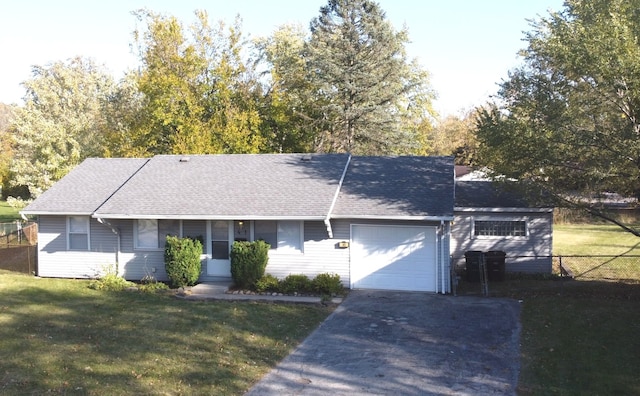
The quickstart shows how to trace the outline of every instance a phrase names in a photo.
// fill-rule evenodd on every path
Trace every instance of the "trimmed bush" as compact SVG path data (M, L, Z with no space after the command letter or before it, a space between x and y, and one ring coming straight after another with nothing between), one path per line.
M312 282L306 275L298 274L292 274L283 279L280 283L280 292L287 294L292 294L296 292L301 293L305 293L313 291Z
M239 241L234 242L232 246L230 255L231 261L231 274L236 286L245 289L252 289L256 287L256 282L264 276L266 267L268 262L268 252L270 248L269 244L261 240L258 240L253 242Z
M200 259L203 249L200 241L189 238L181 238L173 236L167 236L164 255L166 273L174 287L194 286L200 276L201 268L201 263Z
M325 295L330 295L341 294L343 291L343 286L341 282L340 276L337 274L323 273L318 275L313 279L312 284L313 288L317 293Z
M278 278L270 274L266 274L256 282L255 287L256 291L261 292L279 292L279 282Z

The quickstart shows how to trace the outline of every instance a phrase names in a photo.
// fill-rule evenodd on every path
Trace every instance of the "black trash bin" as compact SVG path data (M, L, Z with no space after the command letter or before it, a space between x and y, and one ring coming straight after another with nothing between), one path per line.
M485 255L485 262L487 270L488 280L491 281L505 281L505 261L506 253L502 251L488 251Z
M483 255L485 254L481 251L465 251L466 271L466 280L469 282L480 282L480 268L481 262L484 258Z

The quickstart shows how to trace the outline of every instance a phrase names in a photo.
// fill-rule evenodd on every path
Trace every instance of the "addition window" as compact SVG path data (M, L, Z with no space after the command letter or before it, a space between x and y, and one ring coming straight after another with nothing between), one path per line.
M137 220L136 233L136 248L143 249L164 249L167 235L180 236L180 224L179 220L170 220L140 219Z
M302 222L298 221L256 221L254 227L255 240L263 240L271 245L271 250L275 249L279 252L294 252L298 253L302 252L303 231Z
M526 221L474 221L474 236L498 236L503 237L507 236L516 237L526 237Z
M68 235L68 250L89 250L89 217L85 216L69 216L67 225Z

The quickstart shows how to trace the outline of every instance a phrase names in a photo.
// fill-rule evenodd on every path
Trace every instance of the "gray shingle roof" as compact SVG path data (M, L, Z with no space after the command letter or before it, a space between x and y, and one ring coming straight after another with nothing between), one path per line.
M97 209L133 174L149 160L145 159L119 159L89 158L82 163L42 194L21 212L25 214L53 213L68 214L91 214Z
M324 217L328 212L348 157L346 154L313 155L305 154L239 154L235 155L198 155L184 156L162 155L154 157L134 177L97 211L96 215L101 217L138 216L215 218L228 217L251 219L264 217L295 218Z
M148 159L87 159L25 209L24 214L42 214L46 213L77 214L84 213L106 218L189 218L210 219L219 218L248 219L272 218L285 219L323 219L328 215L349 157L347 154L239 154L235 155L193 155L187 156L161 155ZM356 157L352 158L332 214L338 217L365 216L384 218L411 217L451 217L453 213L453 159L449 157L408 157Z
M454 160L450 157L398 156L400 157L353 157L337 202L332 215L344 217L355 216L390 217L415 216L422 217L449 217L453 216L454 170Z
M505 188L505 187L491 181L461 181L457 180L455 184L456 191L455 194L455 206L459 208L524 208L551 207L547 206L528 202L523 195L514 190Z

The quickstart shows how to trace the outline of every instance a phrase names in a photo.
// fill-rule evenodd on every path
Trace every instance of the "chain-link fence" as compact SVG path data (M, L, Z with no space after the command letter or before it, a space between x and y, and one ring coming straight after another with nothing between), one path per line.
M594 255L590 256L558 256L554 257L554 262L557 262L557 267L563 272L561 273L574 279L615 281L640 281L640 255L619 255L615 256L599 255Z
M486 256L480 262L482 266L474 268L477 264L470 260L452 258L452 263L459 263L454 266L452 290L454 294L479 294L518 297L532 293L543 294L581 293L587 295L614 295L626 298L640 298L640 255L594 255L548 256L505 256L506 270L503 276L496 276L496 267L486 260ZM547 270L535 272L518 272L519 264L523 262L536 263L548 263ZM485 276L478 276L477 271L486 270Z

